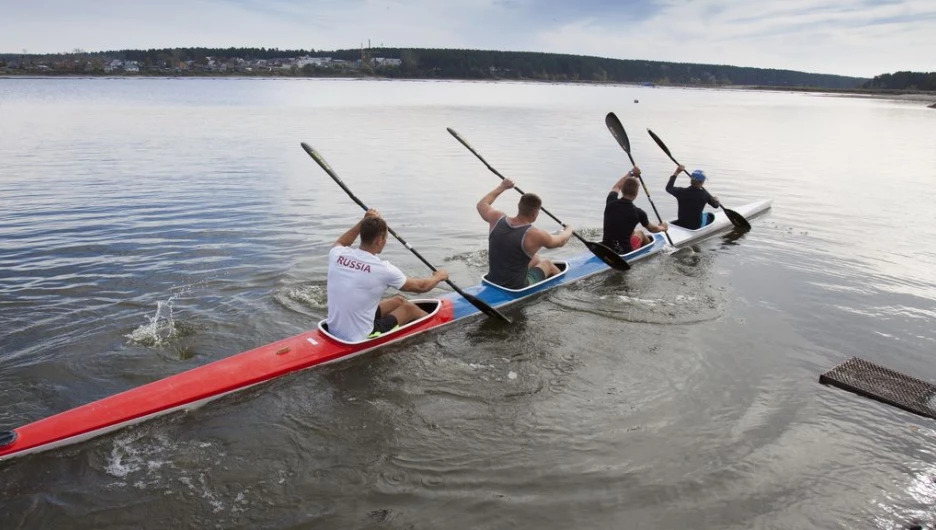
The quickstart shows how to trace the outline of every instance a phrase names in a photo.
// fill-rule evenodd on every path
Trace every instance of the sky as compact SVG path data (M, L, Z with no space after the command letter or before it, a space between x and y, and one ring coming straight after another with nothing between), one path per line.
M370 41L373 46L428 48L463 48L555 52L617 58L738 65L868 77L898 70L936 71L936 0L375 0L0 0L0 53L52 53L80 49L91 51L137 48L191 47L271 47L327 50L358 47Z

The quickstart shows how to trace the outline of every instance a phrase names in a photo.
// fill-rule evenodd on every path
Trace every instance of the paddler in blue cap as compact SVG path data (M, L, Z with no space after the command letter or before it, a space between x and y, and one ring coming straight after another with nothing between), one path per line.
M665 188L667 192L678 199L678 219L672 223L688 230L696 230L712 222L713 214L703 212L706 203L716 209L720 206L718 199L703 188L706 176L702 170L694 170L691 174L691 185L687 187L678 187L674 185L677 177L686 169L681 164L670 178Z

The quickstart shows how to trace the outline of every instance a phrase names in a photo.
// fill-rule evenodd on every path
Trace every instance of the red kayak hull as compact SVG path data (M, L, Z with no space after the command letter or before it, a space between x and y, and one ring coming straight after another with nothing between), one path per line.
M385 345L454 321L452 300L442 298L437 310L424 319L376 339L356 344L343 343L318 329L257 348L78 407L15 429L15 440L0 449L1 460L75 443L174 411L194 408L225 395L251 387L289 373L349 358Z

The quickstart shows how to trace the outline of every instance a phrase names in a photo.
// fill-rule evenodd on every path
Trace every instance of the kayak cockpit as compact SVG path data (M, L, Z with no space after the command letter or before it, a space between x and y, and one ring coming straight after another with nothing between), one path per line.
M14 431L0 431L0 448L5 447L12 444L16 441L17 437L17 433Z
M691 233L695 233L704 230L708 228L715 222L716 218L715 213L711 212L705 212L701 215L703 215L705 220L705 224L697 229L688 229L676 224L676 220L671 220L668 224L672 226L677 227L681 229Z
M389 331L374 337L370 337L357 341L348 341L341 339L330 333L325 320L318 321L318 330L327 338L337 343L347 345L359 345L387 338L388 336L395 335L407 329L418 325L423 322L430 319L436 315L442 306L441 300L437 299L414 299L416 300L409 300L428 314L424 317L413 321L403 326L399 326Z
M516 294L528 292L546 284L556 281L568 272L569 266L567 261L553 261L553 263L560 271L558 274L540 281L536 283L520 289L513 289L501 286L489 281L486 275L482 277L483 284L500 290Z
M632 260L643 254L647 253L648 249L653 247L663 239L662 235L658 233L654 234L650 234L650 242L642 245L638 248L634 249L629 252L619 255L626 260Z

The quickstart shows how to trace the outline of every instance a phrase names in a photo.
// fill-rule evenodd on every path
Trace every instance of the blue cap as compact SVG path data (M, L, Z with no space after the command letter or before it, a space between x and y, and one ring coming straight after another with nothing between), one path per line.
M695 169L691 174L691 179L697 181L703 182L707 179L706 178L705 172L699 169Z

